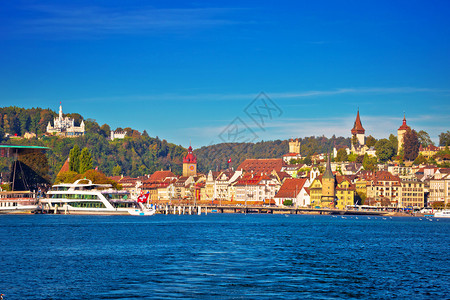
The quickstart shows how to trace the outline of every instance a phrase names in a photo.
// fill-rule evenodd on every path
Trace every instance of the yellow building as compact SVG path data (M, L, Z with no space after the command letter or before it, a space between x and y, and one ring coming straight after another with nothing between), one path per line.
M321 206L322 188L322 181L321 183L322 176L317 176L313 181L310 186L309 188L310 190L310 197L311 207L319 207Z
M355 195L355 185L351 184L350 180L343 176L337 176L337 182L338 182L336 187L337 207L339 209L344 209L348 206L352 206L356 203L354 203Z

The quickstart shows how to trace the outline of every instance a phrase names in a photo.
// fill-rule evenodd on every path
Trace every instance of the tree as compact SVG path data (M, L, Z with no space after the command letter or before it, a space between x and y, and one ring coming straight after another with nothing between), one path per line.
M420 130L417 134L419 142L423 147L426 147L430 145L433 145L433 143L428 133L423 130Z
M342 148L338 150L337 153L335 160L339 162L344 162L348 160L348 155L345 149L343 148Z
M303 163L307 165L311 165L312 163L311 157L309 156L307 156L303 161Z
M442 146L450 146L450 131L445 132L447 133L442 132L439 136L439 145Z
M372 171L376 170L376 167L377 161L375 157L371 157L366 153L364 156L363 162L362 163L365 170L372 170Z
M76 145L70 150L69 157L69 170L75 172L79 173L80 167L80 149L78 145Z
M357 135L353 135L351 139L351 141L352 145L356 147L358 144L358 140L356 136Z
M375 145L377 141L373 136L369 135L366 140L366 146L370 148L370 147L375 146Z
M110 136L111 129L109 125L107 124L103 124L100 128L100 134L107 138Z
M358 155L355 161L357 163L361 163L362 165L364 157L363 155L359 155L359 157Z
M92 157L90 152L87 148L83 148L80 155L80 166L79 173L84 173L87 171L92 169L93 168L93 164Z
M394 153L395 155L398 151L398 140L397 136L396 136L392 134L390 134L389 139L394 150Z
M393 157L395 153L393 152L395 151L390 141L386 139L379 139L375 145L376 153L376 155L380 162L384 163L385 162L389 160Z
M422 154L419 154L417 158L414 160L413 164L416 165L424 164L428 161L427 160Z
M403 144L404 158L405 160L414 161L417 157L419 153L419 150L420 146L417 134L418 133L414 130L407 130L405 134L404 135Z
M116 165L113 169L113 176L120 176L122 173L122 167L121 169L120 165Z

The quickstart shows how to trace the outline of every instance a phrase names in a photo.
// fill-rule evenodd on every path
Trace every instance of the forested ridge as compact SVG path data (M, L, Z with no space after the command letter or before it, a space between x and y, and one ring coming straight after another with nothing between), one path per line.
M182 171L182 159L187 152L186 148L156 137L151 137L145 130L143 133L128 127L116 129L127 133L126 139L109 141L111 127L107 124L100 125L91 119L84 119L81 115L74 113L64 115L74 118L76 126L80 124L83 119L86 127L86 133L83 137L71 138L45 135L48 122L53 123L53 118L58 115L50 109L35 108L27 109L16 107L2 107L0 111L0 142L10 144L44 146L50 148L46 153L49 166L49 178L54 179L69 155L70 150L77 144L80 149L88 148L92 155L93 166L109 176L121 174L134 177L146 174L150 174L160 169L171 170L176 174L180 175ZM263 141L255 143L228 143L206 146L193 150L197 156L199 172L206 173L210 170L220 170L229 167L236 167L247 158L280 158L289 151L288 140L276 140L274 141ZM306 157L319 153L331 152L334 147L340 148L351 146L351 139L342 137L311 136L299 139L301 143L301 156ZM5 158L0 161L0 172L7 173L11 164L11 160ZM440 144L450 145L450 132L440 134ZM427 133L420 131L419 140L424 146L429 138ZM16 134L19 138L27 132L35 133L36 137L30 139L14 138ZM396 151L394 147L397 139L391 134L393 148L390 155L387 159L393 156ZM375 145L377 141L369 135L367 142ZM380 147L389 143L387 139L383 139L384 144L380 142ZM9 134L11 138L6 138L4 134ZM227 165L230 158L232 163Z
M47 158L49 165L49 176L53 180L68 157L71 149L77 144L80 149L88 148L92 154L93 166L109 176L122 174L134 177L146 174L150 174L161 169L170 169L176 174L181 174L182 168L182 160L187 151L184 147L162 140L157 137L150 137L145 131L141 133L128 127L119 129L127 132L126 139L110 141L108 137L111 129L108 124L99 125L93 120L84 118L78 114L68 114L64 115L75 119L75 125L79 125L83 119L86 126L86 133L83 137L69 138L45 135L48 122L52 122L57 115L53 110L38 108L27 109L16 107L2 107L0 111L0 140L4 143L20 145L31 145L48 147ZM227 161L231 158L231 166L236 167L247 158L280 158L289 151L287 140L276 140L252 143L220 144L202 147L194 151L198 159L198 171L205 173L211 170L222 169L228 167ZM306 156L331 150L334 145L350 146L350 138L343 138L310 137L302 139L302 155ZM5 138L5 134L22 136L27 132L35 133L36 137L31 139ZM11 160L3 159L0 164L0 171L4 173L9 171Z

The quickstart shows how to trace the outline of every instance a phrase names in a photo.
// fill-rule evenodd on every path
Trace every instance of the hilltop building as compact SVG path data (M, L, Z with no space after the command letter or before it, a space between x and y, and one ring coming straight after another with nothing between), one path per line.
M47 128L47 132L51 134L60 135L58 136L74 137L83 136L85 133L85 125L83 120L79 126L75 126L73 118L63 117L62 107L61 103L59 109L59 114L57 118L54 118L53 127L49 121Z
M301 142L297 139L290 139L289 144L289 153L283 155L283 160L285 163L289 163L292 159L297 160L301 159L300 150Z
M191 146L188 149L188 153L184 159L183 160L183 175L181 176L186 177L193 176L197 175L197 159L195 155L193 154L193 150Z
M402 124L399 128L397 132L398 132L398 153L396 154L399 154L401 149L403 148L403 142L405 133L409 130L411 130L411 129L406 123L406 118L404 114L403 124L402 122Z
M122 131L115 131L111 130L110 136L110 140L113 141L115 139L124 139L126 135L126 132Z
M352 139L352 147L351 152L352 152L359 155L364 155L368 150L369 152L369 147L366 145L365 130L362 125L360 118L359 110L358 108L356 119L353 128L351 129Z

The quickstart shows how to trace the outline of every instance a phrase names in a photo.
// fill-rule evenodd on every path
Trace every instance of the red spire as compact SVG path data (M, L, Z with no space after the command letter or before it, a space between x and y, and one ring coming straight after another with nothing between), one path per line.
M398 130L407 130L411 128L406 124L406 118L404 114L403 124L402 122L402 124L399 128Z
M359 113L359 108L357 114L357 116L354 125L353 129L351 131L352 135L360 134L364 134L365 133L365 129L362 126Z
M184 159L183 158L183 163L197 163L197 159L195 155L193 154L193 150L191 146L189 146L188 151L188 153Z

